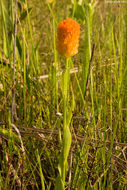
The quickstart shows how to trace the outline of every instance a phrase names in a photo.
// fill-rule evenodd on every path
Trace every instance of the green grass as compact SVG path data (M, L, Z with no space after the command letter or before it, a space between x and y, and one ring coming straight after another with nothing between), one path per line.
M11 117L13 78L15 19L15 1L10 0L0 0L0 66L0 190L10 190L19 189L26 190L33 189L60 190L64 189L75 190L125 190L127 187L127 152L126 148L127 144L127 12L127 3L122 3L116 4L93 0L89 1L85 0L79 1L58 0L54 0L51 5L48 1L34 0L18 0L17 9L17 26L15 60L15 102L16 114L12 123ZM59 22L67 17L71 17L80 23L81 31L79 49L79 53L70 59L60 56L56 50L57 30L57 26Z

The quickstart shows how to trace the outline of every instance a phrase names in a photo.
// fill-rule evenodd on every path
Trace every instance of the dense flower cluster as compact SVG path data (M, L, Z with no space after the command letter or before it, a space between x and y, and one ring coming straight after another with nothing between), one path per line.
M80 25L75 21L70 18L67 18L69 19L63 21L59 23L57 33L57 48L58 52L62 55L65 55L66 57L70 57L78 53L79 40L80 32Z

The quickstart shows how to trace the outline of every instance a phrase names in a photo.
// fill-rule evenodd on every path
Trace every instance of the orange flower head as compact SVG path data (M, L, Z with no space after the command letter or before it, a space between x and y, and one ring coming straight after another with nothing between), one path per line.
M78 53L79 40L80 32L80 25L75 21L70 18L67 18L69 19L63 21L58 24L57 35L57 48L58 52L62 55L66 55L64 56L69 57L73 56Z

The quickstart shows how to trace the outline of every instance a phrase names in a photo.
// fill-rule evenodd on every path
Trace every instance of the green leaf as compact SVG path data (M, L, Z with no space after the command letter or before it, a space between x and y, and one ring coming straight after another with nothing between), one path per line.
M64 149L63 153L64 163L68 162L67 161L67 159L71 145L71 135L69 127L66 127L66 128L63 141L63 151Z
M65 190L64 187L63 181L62 180L59 174L56 180L55 190Z

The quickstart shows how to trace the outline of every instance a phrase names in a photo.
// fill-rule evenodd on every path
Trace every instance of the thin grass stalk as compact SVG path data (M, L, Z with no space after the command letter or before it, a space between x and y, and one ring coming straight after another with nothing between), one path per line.
M33 38L33 34L32 30L30 17L28 9L28 5L27 0L25 0L26 7L27 13L27 18L29 29L30 35L32 46L33 49L34 47Z
M91 81L90 85L91 83L90 88L91 99L92 107L92 114L94 126L94 128L93 128L95 132L94 131L95 138L95 142L97 140L96 127L95 117L95 113L94 109L95 111L94 104L94 96L95 98L94 89L93 82L94 78L93 80L93 73L91 69L90 79L91 77Z
M76 163L76 164L73 174L71 182L70 190L72 190L74 187L75 186L78 184L75 185L76 179L76 177L79 171L79 158L77 158Z
M53 106L56 107L57 111L58 113L59 111L58 100L58 96L57 81L58 83L57 78L57 72L56 74L57 70L57 65L58 67L57 58L56 43L56 31L57 21L52 9L52 7L48 1L47 0L47 4L50 12L53 18L53 39L54 55L54 62L52 68L52 80L51 78L52 82L51 80L52 85L52 89L51 100Z
M23 42L22 53L23 51L22 56L23 72L24 70L23 77L23 82L24 84L23 89L24 103L24 120L26 123L26 62L25 58L26 54L25 41L25 31L24 29L23 38L24 38Z
M82 89L84 95L85 92L86 85L88 72L89 68L89 64L91 55L91 37L92 21L92 13L91 6L88 4L85 5L84 13L86 16L85 34L85 38L84 53L85 56L84 57L82 69Z
M47 4L50 12L53 18L56 25L57 25L57 21L53 11L51 7L49 2L47 0Z
M27 13L27 18L28 24L30 35L31 43L32 51L31 55L30 64L31 73L34 74L32 73L37 74L36 69L37 71L38 66L37 68L36 62L37 62L36 58L36 54L34 46L33 35L33 33L31 23L30 15L28 9L28 5L27 0L25 0L26 7Z
M78 1L74 0L72 13L72 20L74 17L76 8L77 2Z
M12 101L11 116L11 120L12 124L14 121L14 117L16 113L15 102L15 81L16 77L15 74L15 70L16 56L16 43L17 29L17 0L15 0L15 4L14 15L14 38L13 53L13 80L12 95Z
M51 80L52 86L52 95L51 93L52 98L51 96L52 101L52 105L57 108L57 112L58 110L58 100L57 85L57 74L56 76L57 72L57 58L56 43L56 30L55 32L56 25L54 19L53 20L53 37L54 51L54 62L52 68L52 80L51 78L52 82Z
M2 21L2 26L3 32L2 30L3 34L3 53L6 54L4 55L8 57L9 55L9 45L8 34L6 20L5 12L5 8L2 0L0 0L1 11Z
M107 82L106 78L105 67L103 72L104 82L105 93L104 98L104 120L103 118L104 122L104 135L103 140L104 144L103 142L102 154L103 166L104 172L105 174L106 168L105 166L106 162L106 151L105 153L106 147L106 129L107 131L106 119L107 105ZM105 186L106 180L106 176L104 175L104 179L103 186Z
M1 18L2 36L1 34L2 42L2 49L1 54L4 54L4 56L9 58L10 60L10 48L9 44L8 31L7 26L6 11L5 6L2 0L0 0L0 6L1 14ZM4 75L4 66L2 70L1 70L3 77L3 86L5 90L4 91L4 102L5 100L4 108L3 108L6 114L7 108L6 106L7 102L7 96L6 85L6 81ZM0 61L2 62L2 55Z
M125 8L124 20L125 24L125 33L124 37L125 45L124 59L123 68L124 68L122 80L122 90L124 93L123 92L123 97L122 104L123 108L127 108L127 95L126 91L127 87L127 5ZM123 115L123 118L127 118L127 111L125 111ZM127 132L127 130L125 126L124 132ZM127 138L124 139L127 140Z
M45 190L44 177L42 169L40 156L37 148L37 161L39 166L40 176L41 180L42 190Z
M119 89L119 84L118 83L119 79L117 78L119 78L118 71L118 67L116 59L116 49L115 51L116 48L114 40L114 34L112 29L112 44L113 48L112 46L114 54L115 68L115 77L114 75L115 80L116 92L116 98L118 98L119 94L119 90L118 87ZM112 132L112 142L111 140L112 143L112 147L113 145L117 129L118 123L119 123L117 119L115 122L114 120L114 126L112 127L111 128ZM112 89L110 90L113 90L112 84L111 82L111 87ZM112 65L111 67L111 74L112 72ZM113 104L113 100L112 99L114 98L111 98ZM111 119L112 119L113 122L113 115ZM113 91L112 94L111 96L113 96ZM119 104L118 105L119 107ZM112 126L113 124L111 125Z
M35 182L35 186L37 190L39 190L39 188L36 177L35 174L36 176L35 171L37 168L38 163L37 161L34 165L30 162L29 158L27 158L29 163L29 167L31 172L29 177L28 177L27 181L24 185L24 190L26 188L27 190L27 187L32 177L32 175L35 181L33 182ZM26 155L27 157L27 154ZM41 155L40 154L40 156L41 156Z
M110 186L111 189L112 181L112 160L113 142L114 142L113 135L113 89L112 78L113 80L112 64L110 64L110 72L109 70L110 74L109 78L110 82L109 90L110 104L110 109L109 107L110 111L109 113L110 123L110 137L111 145L110 143L109 153L107 159L107 166L106 170L110 165L111 167L110 172L108 178L109 179L111 180L109 181L108 182L108 187ZM110 52L110 56L111 56L113 51L112 36L112 32L110 36L109 48ZM112 30L113 32L113 28L112 26Z
M120 60L120 64L118 68L119 69L118 73L119 71L119 75L118 78L119 76L118 85L118 108L119 118L118 116L119 120L119 125L118 123L119 128L119 132L125 131L122 129L122 124L121 126L122 122L120 121L124 120L122 118L122 96L121 89L122 85L123 71L123 29L121 33L121 30L123 22L123 17L121 16L119 18L119 40L118 38L119 42L119 48ZM119 133L120 136L118 137L120 137L119 140L121 143L121 134ZM121 14L119 11L119 15L121 15Z
M77 76L77 73L75 71L74 73L77 84L77 86L78 86L81 97L81 99L83 103L84 107L85 106L85 102L84 97L82 90L82 88L80 84L79 80ZM73 67L74 69L74 65L71 59L72 68Z

